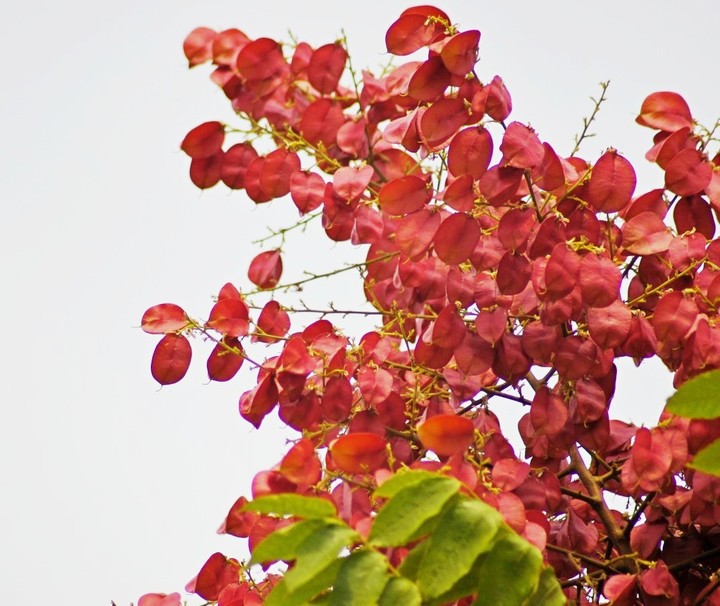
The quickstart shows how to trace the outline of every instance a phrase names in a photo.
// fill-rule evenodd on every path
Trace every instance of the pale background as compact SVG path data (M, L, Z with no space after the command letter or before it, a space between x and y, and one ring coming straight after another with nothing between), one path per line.
M0 593L3 603L28 605L127 606L145 592L181 590L214 550L243 557L244 542L213 533L237 496L248 493L252 474L277 462L285 446L280 431L256 433L237 414L237 396L254 381L249 372L227 385L207 384L200 356L183 383L158 390L148 370L155 339L137 329L143 311L152 304L172 300L197 315L208 314L212 296L228 279L243 285L248 261L258 250L249 244L272 221L289 225L297 214L288 200L258 209L243 195L219 187L201 194L187 179L188 159L177 149L186 131L205 120L233 121L229 105L202 68L188 72L181 49L183 37L195 26L238 27L252 37L268 36L288 40L287 30L316 46L332 41L345 28L356 68L384 63L384 30L410 2L339 2L131 0L121 3L45 0L5 5L0 26L0 55L3 59L0 105L0 316L4 322L0 355ZM513 95L516 119L529 122L560 153L568 153L601 80L612 79L608 101L582 154L592 161L611 144L637 164L640 180L638 193L657 186L658 171L641 160L653 133L633 123L644 96L659 89L683 93L698 120L710 125L720 113L716 33L720 18L720 4L714 1L516 2L450 1L439 3L461 27L482 30L480 78L501 74ZM638 422L652 422L671 389L667 375L658 366L645 364L620 383L615 409ZM304 267L319 272L345 256L345 246L327 246L318 238L321 254L303 244L288 261L288 275ZM358 299L360 288L352 281L347 292L328 286L312 291L317 301Z

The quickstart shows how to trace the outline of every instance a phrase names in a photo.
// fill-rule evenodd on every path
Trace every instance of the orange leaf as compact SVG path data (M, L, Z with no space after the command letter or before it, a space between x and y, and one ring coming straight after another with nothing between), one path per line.
M643 101L639 115L636 119L637 123L654 129L672 132L685 127L692 127L692 116L688 105L682 96L673 92L656 92L651 94Z
M596 211L608 213L621 211L629 204L637 182L635 171L629 161L617 154L616 150L612 149L602 155L593 168L587 190L587 199Z
M478 46L481 33L477 30L468 30L455 35L446 42L441 51L440 56L447 70L454 75L464 77L471 71L477 61L478 53Z
M432 101L441 96L449 85L452 77L445 67L442 60L439 56L434 56L429 59L418 67L409 82L408 87L408 94L418 101Z
M238 583L240 576L240 567L237 561L226 557L220 553L215 553L209 558L200 571L197 576L186 585L186 591L194 593L207 600L213 602L217 601L220 593L224 587L232 583Z
M261 289L268 289L276 286L282 274L283 266L279 250L274 250L270 251L266 251L257 255L251 262L248 272L249 279Z
M693 149L685 149L676 154L666 167L665 182L666 188L681 196L687 196L701 193L709 184L713 175L713 165L705 159L700 151Z
M623 246L629 253L641 255L655 254L667 250L673 238L667 227L659 216L651 211L644 211L635 216L622 227Z
M456 265L462 263L468 259L473 251L481 235L481 227L475 219L464 213L455 213L444 220L439 227L434 238L434 242L436 254L441 260L450 265Z
M159 334L172 333L181 330L187 326L189 321L187 316L183 309L177 305L170 303L162 303L154 306L148 309L143 315L141 322L141 326L144 331L150 334Z
M212 50L213 44L216 34L215 30L205 27L198 27L190 32L183 42L183 47L184 53L189 63L189 67L204 63L212 58Z
M329 449L333 461L337 468L346 473L353 474L371 473L386 465L387 461L386 441L384 437L374 433L366 432L356 432L339 437L330 444Z
M240 30L233 28L219 32L214 38L212 45L213 64L220 65L229 66L233 64L236 56L240 49L251 40Z
M428 45L445 36L445 25L450 23L447 14L436 8L428 5L413 7L405 10L401 15L388 29L385 37L386 47L389 52L395 55L402 56L410 54L423 47Z
M500 145L500 151L504 154L500 163L504 166L526 169L534 167L542 162L545 154L545 150L539 138L533 129L525 125L518 122L512 122L504 133L502 142Z
M452 98L443 98L431 105L422 115L419 121L419 131L423 140L430 149L437 150L445 146L460 127L465 124L469 116L468 111L462 99Z
M297 171L291 175L289 184L291 197L295 205L302 215L318 208L323 202L325 192L326 184L322 177L316 173L301 171Z
M428 418L417 426L418 436L424 447L441 456L448 456L463 452L473 443L474 435L474 426L472 421L466 417L462 417L455 414L440 414Z
M162 593L154 593L150 594L145 594L138 599L138 606L181 606L181 597L179 593L166 594Z
M259 38L244 46L238 54L235 63L236 70L248 81L264 80L272 77L284 71L289 70L282 53L281 47L276 41L269 38Z
M406 215L422 209L432 198L432 189L424 179L418 176L408 175L385 183L379 192L378 199L382 210L391 215Z
M286 335L290 327L290 319L288 313L280 305L277 301L271 299L263 308L257 321L257 332L253 337L253 341L257 341L267 343L275 342Z
M490 133L482 126L472 127L459 131L453 138L448 148L448 168L454 176L469 174L477 181L487 170L493 153L493 142Z
M248 335L248 308L243 300L231 298L225 298L217 301L211 310L206 326L224 335L231 337L239 337Z

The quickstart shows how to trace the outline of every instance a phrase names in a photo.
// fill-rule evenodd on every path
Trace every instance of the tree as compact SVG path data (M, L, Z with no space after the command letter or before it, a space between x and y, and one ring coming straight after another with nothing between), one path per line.
M162 336L151 359L151 372L162 386L181 381L190 364L193 334L214 345L206 361L210 380L230 381L245 364L257 371L256 386L240 395L240 414L257 429L273 411L298 435L275 467L256 474L250 502L244 495L231 507L221 530L248 539L252 558L247 564L216 552L187 589L220 606L259 604L618 604L720 604L717 576L720 483L692 458L720 435L717 411L696 413L704 372L720 367L720 254L715 236L720 207L720 154L713 157L714 131L696 123L684 98L673 92L653 92L642 103L636 122L657 132L647 157L665 172L660 187L638 194L633 163L611 148L592 163L577 155L608 88L605 83L571 155L564 159L528 125L511 120L512 99L500 76L482 83L475 73L480 31L458 29L441 9L422 5L405 10L386 32L388 53L419 58L375 74L353 69L344 39L314 49L302 41L286 47L269 38L251 39L239 30L194 29L183 44L190 66L212 62L212 79L231 101L239 125L206 122L190 130L180 146L191 158L190 177L197 186L242 189L257 204L288 196L302 216L296 224L273 231L273 248L259 253L249 264L250 291L226 283L203 322L171 302L152 306L142 317L144 331ZM609 418L616 379L615 358L626 356L637 362L657 355L675 375L679 398L652 429ZM283 282L283 247L287 234L319 220L329 240L366 248L363 262ZM359 270L366 301L353 309L311 308L294 295L305 283ZM491 407L504 399L527 408L519 426L524 452L515 452ZM355 339L341 333L330 320L349 313L369 317L377 326ZM179 604L179 594L145 594L139 606Z

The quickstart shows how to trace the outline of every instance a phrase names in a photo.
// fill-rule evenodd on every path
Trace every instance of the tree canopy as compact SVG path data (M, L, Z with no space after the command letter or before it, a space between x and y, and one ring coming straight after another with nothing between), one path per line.
M439 7L419 6L404 10L386 31L387 52L410 59L375 73L353 67L344 38L319 47L246 36L241 30L194 29L183 44L190 67L211 63L211 78L232 104L237 123L206 122L190 130L180 146L190 158L190 180L201 189L222 183L260 205L278 199L301 215L294 225L278 226L248 267L249 288L226 283L203 320L171 302L151 306L142 317L142 329L161 336L151 360L151 373L162 386L183 380L195 351L202 349L211 381L230 381L244 368L256 373L256 385L239 395L239 413L259 431L267 415L276 414L296 435L275 467L255 474L250 501L242 495L230 508L220 532L248 539L251 559L246 562L216 552L185 589L221 606L266 604L407 605L720 604L716 571L720 564L717 459L706 447L720 437L717 375L708 371L720 368L720 248L715 237L720 207L720 166L715 129L697 124L684 97L672 91L651 92L642 102L635 122L655 132L646 159L663 169L664 182L638 193L634 164L613 147L589 161L579 154L605 96L605 82L571 154L564 158L529 125L512 119L512 96L499 75L482 82L475 71L481 32L461 29ZM678 391L654 427L638 427L610 415L619 357L640 361L656 356L673 372ZM284 242L311 222L320 222L327 238L366 250L364 261L296 279L283 277ZM355 309L310 308L296 295L307 282L358 275L364 297ZM498 401L523 407L519 445L508 441L497 414ZM363 334L345 335L332 320L348 313L366 316L376 325ZM181 601L179 594L144 594L138 606L174 606Z

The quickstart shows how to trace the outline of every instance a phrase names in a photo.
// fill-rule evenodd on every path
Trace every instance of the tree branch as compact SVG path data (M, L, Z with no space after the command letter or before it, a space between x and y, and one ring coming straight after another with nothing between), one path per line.
M600 518L607 532L608 539L621 555L626 555L632 552L629 541L605 502L601 489L595 478L590 472L582 458L576 445L574 445L570 450L570 457L576 473L592 501L588 501L590 505Z

